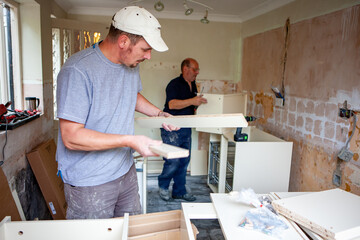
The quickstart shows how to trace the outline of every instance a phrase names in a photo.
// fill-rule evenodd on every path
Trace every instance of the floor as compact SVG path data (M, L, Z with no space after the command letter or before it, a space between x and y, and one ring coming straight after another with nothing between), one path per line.
M162 200L159 196L158 191L158 185L157 178L158 174L148 174L147 179L147 211L148 213L165 211L181 209L181 203L184 200L175 200L167 202ZM197 240L220 240L224 239L218 220L211 219L207 220L202 219L200 220L192 220L192 222L197 228L199 232L197 236ZM211 202L210 195L211 191L207 184L206 176L187 176L187 187L191 189L191 193L197 198L195 202Z

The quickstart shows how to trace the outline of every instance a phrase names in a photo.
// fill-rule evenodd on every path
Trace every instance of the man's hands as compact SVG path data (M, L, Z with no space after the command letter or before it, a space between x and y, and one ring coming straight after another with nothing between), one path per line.
M144 157L154 156L158 156L158 155L152 152L149 148L150 145L161 145L162 143L162 141L158 140L154 140L142 135L136 135L131 137L133 138L131 141L130 147L136 151L141 155Z
M174 126L170 124L163 123L162 126L166 131L176 131L180 129L179 127ZM158 116L165 117L171 117L172 115L166 112L160 111L158 115Z
M204 103L207 103L207 99L205 98L203 98L203 94L199 94L201 95L196 96L193 98L192 99L192 105L197 106L199 106Z

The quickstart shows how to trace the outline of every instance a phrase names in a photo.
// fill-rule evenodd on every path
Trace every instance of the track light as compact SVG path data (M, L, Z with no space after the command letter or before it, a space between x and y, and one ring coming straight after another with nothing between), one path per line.
M200 19L201 23L208 24L210 21L207 19L208 15L208 9L206 9L205 14L203 19L202 17L201 21Z
M157 1L154 5L154 8L155 10L160 12L161 11L164 9L164 5L161 1Z
M211 21L208 20L208 10L212 10L214 9L207 5L206 5L195 0L183 0L183 5L185 9L185 15L187 16L191 15L194 11L194 9L193 8L189 8L187 4L190 3L199 5L205 8L205 13L204 17L200 20L201 22L202 23L207 24ZM156 0L155 4L154 5L154 9L159 12L164 10L164 5L161 0ZM144 1L146 0L144 0L133 0L129 3L132 4L140 2Z
M189 15L194 11L193 8L189 8L187 5L187 1L185 0L183 5L184 5L185 10L186 8L185 15L189 16L187 15Z

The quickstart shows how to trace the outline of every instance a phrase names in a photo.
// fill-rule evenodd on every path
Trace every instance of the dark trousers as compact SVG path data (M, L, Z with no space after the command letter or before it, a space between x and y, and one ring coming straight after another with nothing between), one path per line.
M185 158L168 159L164 158L164 163L162 173L158 177L158 183L160 188L164 189L168 189L172 178L174 182L172 194L176 196L183 195L187 193L185 188L186 180L186 174L188 165L190 161L190 153L189 156ZM163 143L179 147L186 149L191 150L191 128L183 128L177 131L169 132L161 128L161 135Z

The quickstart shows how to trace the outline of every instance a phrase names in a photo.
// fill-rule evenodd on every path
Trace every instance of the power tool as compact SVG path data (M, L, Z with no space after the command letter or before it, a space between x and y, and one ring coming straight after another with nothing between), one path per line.
M242 127L238 127L236 130L236 133L234 135L234 141L237 142L244 142L248 141L248 134L244 133L242 133ZM248 122L256 120L256 118L251 116L245 116L245 120Z
M12 102L11 101L7 102L4 106L4 104L0 104L0 117L6 114L7 113L7 109L11 104Z

